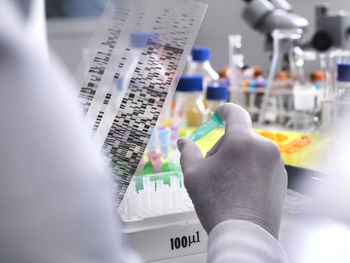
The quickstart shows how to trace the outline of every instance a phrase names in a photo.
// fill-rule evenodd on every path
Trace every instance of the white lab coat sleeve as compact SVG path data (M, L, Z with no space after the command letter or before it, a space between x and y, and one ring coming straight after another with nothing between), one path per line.
M118 228L119 224L112 195L112 180L108 169L103 165L97 150L92 143L78 110L76 96L76 90L69 76L57 62L48 63L38 46L25 33L25 21L16 7L13 0L2 0L0 4L0 155L0 262L13 263L17 262L36 263L46 262L55 263L93 263L140 262L139 258L126 244Z
M288 263L289 261L287 256L281 244L267 231L261 227L253 223L242 220L229 220L221 223L214 227L209 234L208 247L208 254L207 263L230 263L234 262L245 263Z

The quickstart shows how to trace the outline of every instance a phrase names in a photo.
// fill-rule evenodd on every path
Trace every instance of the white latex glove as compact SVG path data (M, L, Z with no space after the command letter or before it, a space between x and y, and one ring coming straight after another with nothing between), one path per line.
M284 167L284 163L276 144L254 132L251 126L251 121L248 113L242 107L229 103L218 107L215 112L225 123L225 134L208 153L206 157L202 158L202 153L195 143L187 139L178 139L178 146L181 156L181 164L184 175L184 183L193 203L198 216L204 228L209 233L213 227L222 222L228 220L237 219L250 221L264 228L277 238L279 231L283 202L287 186L287 175Z

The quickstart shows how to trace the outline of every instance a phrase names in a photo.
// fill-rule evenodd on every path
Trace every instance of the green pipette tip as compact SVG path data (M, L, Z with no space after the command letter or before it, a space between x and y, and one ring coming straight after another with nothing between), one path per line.
M206 121L192 133L189 137L190 140L194 142L195 142L204 137L213 130L217 127L220 126L224 127L224 123L223 122L217 114L212 112L212 117L208 120Z

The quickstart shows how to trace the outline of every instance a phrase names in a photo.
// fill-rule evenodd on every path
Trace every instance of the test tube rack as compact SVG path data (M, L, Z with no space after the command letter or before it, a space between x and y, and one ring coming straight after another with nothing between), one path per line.
M131 245L142 257L145 261L149 262L161 260L167 258L184 257L196 254L206 254L207 236L205 231L202 227L195 212L191 201L183 184L183 176L181 172L175 171L141 176L135 176L131 182L128 190L119 208L119 212L122 220L122 232L126 234Z
M184 212L193 211L193 205L183 185L183 177L181 172L173 171L175 172L170 172L154 174L143 176L135 176L130 184L130 191L128 191L119 209L123 221L130 222L161 215L171 214Z

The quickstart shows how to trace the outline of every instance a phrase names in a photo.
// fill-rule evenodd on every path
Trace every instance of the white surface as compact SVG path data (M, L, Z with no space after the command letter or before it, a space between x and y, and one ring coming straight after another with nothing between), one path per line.
M204 263L206 262L207 254L205 253L199 253L201 254L197 254L186 256L176 258L168 259L157 261L152 261L150 262L159 263L186 263L193 262L200 263Z
M339 224L328 219L315 217L310 215L311 208L308 204L308 200L305 202L294 195L288 201L283 214L280 235L280 241L287 253L291 263L315 263L332 262L341 263L350 262L350 252L347 245L350 244L350 228ZM150 244L145 247L139 248L140 244L150 243L154 243L158 242L163 239L167 241L172 236L182 236L187 231L194 231L196 225L188 226L173 226L167 229L163 228L148 235L148 239L144 239L146 235L141 232L141 240L134 236L130 240L137 252L148 253L148 256L156 256L151 254L162 254L166 249L166 245L160 247L161 253L157 250L152 251ZM177 257L171 258L173 255L165 253L162 260L148 261L146 262L177 263L193 262L206 263L206 253L198 252L182 251ZM202 243L200 249L206 252L206 244ZM193 255L185 255L186 253ZM337 260L330 260L333 258Z

